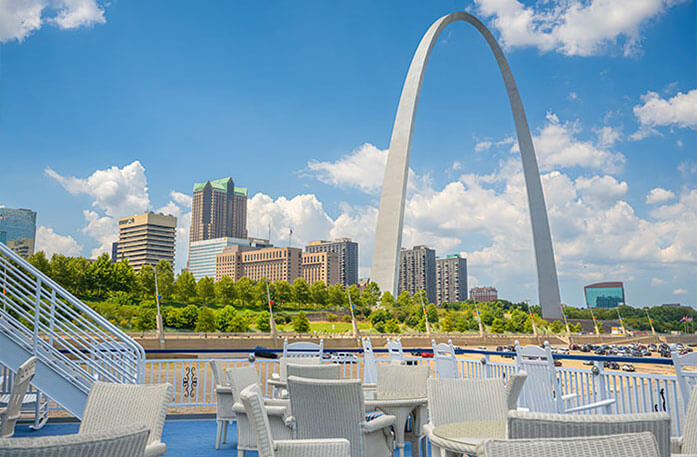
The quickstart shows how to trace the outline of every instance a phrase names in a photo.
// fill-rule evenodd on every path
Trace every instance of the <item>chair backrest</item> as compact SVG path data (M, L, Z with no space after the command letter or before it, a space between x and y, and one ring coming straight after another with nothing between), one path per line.
M18 368L13 380L11 389L6 409L0 420L0 438L12 436L14 432L15 425L19 417L22 404L25 395L35 374L37 359L36 357L32 357L27 360Z
M377 381L377 364L373 350L371 341L369 337L364 337L360 340L362 341L364 360L364 371L363 382L366 384L375 384Z
M242 390L251 385L259 385L259 375L255 366L251 365L244 366L229 368L227 371L227 379L232 390L233 402L239 402Z
M459 370L454 347L451 340L448 340L448 343L442 343L436 344L435 338L432 341L432 346L435 364L435 372L437 377L442 378L454 379L459 377Z
M210 367L213 374L214 380L215 385L220 386L225 386L229 384L227 380L225 371L222 362L219 360L212 359L209 362Z
M592 456L633 457L660 457L655 439L650 432L629 434L598 436L592 439L584 438L568 438L521 440L490 440L483 443L477 454L486 457L569 457Z
M150 429L148 444L161 440L162 432L168 407L173 395L173 386L169 384L163 384L141 385L94 382L88 396L80 426L79 433L91 433L102 432L134 424L144 424Z
M240 393L240 399L244 407L251 425L257 444L257 449L260 457L275 457L274 442L260 387L255 383L244 388Z
M528 376L520 397L520 405L536 412L562 413L564 408L560 384L557 377L551 350L549 343L545 341L544 348L537 346L521 346L517 340L515 346L516 354L515 363L517 370L525 370Z
M365 453L362 426L365 422L365 408L363 391L360 380L321 380L292 377L288 377L288 388L290 399L290 407L295 421L296 439L334 438L346 438L351 444L351 457L364 457Z
M691 352L681 356L678 352L672 351L671 356L675 370L677 379L681 393L682 401L683 411L687 411L687 407L690 397L690 393L693 386L697 386L697 352Z
M430 366L426 364L413 366L401 365L391 365L383 364L378 367L378 376L376 388L376 397L380 399L389 398L425 398L427 395L427 388L426 384L430 374Z
M453 379L429 378L427 382L427 390L429 414L431 423L435 426L449 423L479 420L505 420L508 408L506 387L502 378L472 379L473 378Z
M684 454L697 454L697 386L694 386L691 391L690 399L687 406L684 417L682 430L683 442L681 452Z
M23 438L0 439L0 457L44 457L59 456L82 457L143 457L149 433L148 427L141 425L130 425L132 426L118 428L97 433L73 434L54 436Z
M319 344L311 342L303 341L288 343L288 339L284 337L283 357L323 357L323 339L320 340Z
M401 363L405 362L404 355L402 346L400 338L388 338L386 343L390 360L391 361L398 361Z
M284 382L287 378L287 366L290 362L296 365L304 364L302 365L319 365L323 362L321 357L281 357L279 365L280 377Z
M288 377L292 376L315 379L339 379L341 376L341 365L337 364L331 364L313 365L288 363L286 367Z

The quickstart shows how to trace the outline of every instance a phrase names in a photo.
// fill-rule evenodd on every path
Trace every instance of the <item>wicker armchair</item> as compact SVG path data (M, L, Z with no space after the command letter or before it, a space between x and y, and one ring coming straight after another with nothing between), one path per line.
M689 401L684 415L682 436L672 439L671 446L673 454L683 455L686 454L697 454L697 386L692 388Z
M432 346L433 354L435 365L435 369L436 377L441 378L454 379L460 377L459 368L453 344L451 340L446 343L436 343L435 339L432 339Z
M591 437L602 435L609 435L647 432L651 432L656 440L660 457L670 457L670 442L671 429L670 416L664 412L631 414L591 415L540 413L517 411L509 411L507 422L507 438L512 439L572 438Z
M120 384L95 382L90 390L80 426L79 434L90 434L109 431L116 428L128 426L134 424L145 424L150 430L144 455L148 457L163 456L168 448L161 440L164 423L168 407L173 395L173 388L172 384L144 385Z
M143 457L148 438L149 430L145 425L132 425L127 427L95 433L87 433L29 438L0 439L0 457L54 457L58 456L81 457Z
M14 432L15 425L20 416L22 403L25 395L35 374L37 359L36 357L31 357L20 366L17 371L15 376L7 405L5 408L0 408L0 438L4 438L12 436Z
M241 392L247 387L251 385L259 386L259 375L254 365L227 369L227 377L231 387L234 402L233 410L237 418L237 457L244 457L245 451L250 450L257 450L257 442L244 406L241 401ZM265 407L271 432L275 439L290 439L293 431L284 424L287 409L288 401L278 400L266 400Z
M217 425L216 436L216 450L220 448L221 443L225 443L227 439L228 424L237 419L233 410L233 399L231 387L229 383L221 361L217 360L210 360L210 365L214 379L216 399L216 421Z
M484 442L480 447L477 455L485 457L582 457L591 456L624 457L660 457L654 436L649 432L604 436L598 436L591 439L568 438L521 440L492 440Z
M338 364L325 364L319 365L287 363L286 370L288 377L292 376L315 379L340 379L342 366Z
M270 424L265 409L264 400L258 385L254 384L247 387L240 392L240 399L244 407L256 440L259 457L350 457L349 451L350 447L349 442L345 439L299 440L275 440L271 430Z
M365 405L362 387L359 380L323 380L289 377L288 385L292 415L288 421L294 429L296 438L301 439L334 438L346 438L351 444L351 457L391 457L393 452L393 437L391 429L395 422L395 416L383 415L366 422L365 417Z
M363 383L369 385L374 385L377 380L377 362L373 350L371 341L369 337L363 337L361 340L363 349L364 361L364 376Z

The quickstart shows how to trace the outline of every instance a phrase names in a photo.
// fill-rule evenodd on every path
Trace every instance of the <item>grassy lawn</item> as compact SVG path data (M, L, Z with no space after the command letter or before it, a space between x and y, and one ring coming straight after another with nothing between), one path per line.
M310 327L312 332L342 333L344 333L352 331L352 323L348 322L310 322ZM358 326L359 330L366 330L370 329L370 323L366 322L358 322ZM293 331L291 323L281 326L276 327L280 330L289 331Z

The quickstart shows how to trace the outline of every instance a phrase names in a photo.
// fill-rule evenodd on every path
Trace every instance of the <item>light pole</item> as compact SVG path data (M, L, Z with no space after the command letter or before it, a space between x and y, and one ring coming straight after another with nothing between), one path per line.
M270 318L270 325L272 340L275 342L277 338L277 333L275 323L273 316L273 302L270 297L270 293L268 279L266 282L267 293L267 297L269 309Z
M474 302L479 329L480 338L484 336L484 328L481 319L480 312L478 308L476 300L474 300Z
M352 326L353 330L354 338L359 339L360 337L359 331L357 325L354 312L354 305L353 305L350 293L350 287L347 291L348 300L349 302L352 321Z
M165 341L164 337L163 322L162 317L160 311L160 299L158 281L157 272L157 268L155 265L154 269L155 285L156 293L157 315L156 319L157 333L160 343L164 343Z
M429 325L427 310L424 304L422 295L418 293L422 307L424 313L424 317L427 335L430 336L431 334L430 323Z

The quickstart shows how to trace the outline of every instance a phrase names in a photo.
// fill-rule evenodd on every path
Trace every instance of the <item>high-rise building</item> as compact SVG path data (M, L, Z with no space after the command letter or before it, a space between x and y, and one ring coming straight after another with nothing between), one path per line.
M224 248L222 252L216 255L215 266L215 281L219 281L223 277L227 276L236 281L240 279L243 275L244 271L242 264L242 253L248 251L257 250L262 248L249 245L232 245Z
M119 239L116 250L116 256L117 262L126 258L135 271L139 271L143 265L148 264L155 266L162 260L169 262L173 267L175 255L175 235L177 220L174 216L149 212L119 219Z
M328 286L339 283L339 273L340 269L339 258L339 253L326 251L316 253L304 252L302 255L302 277L310 284L317 281L322 281Z
M207 240L195 241L190 244L188 268L194 277L198 280L204 277L216 278L216 269L217 255L223 252L225 248L236 245L258 248L267 247L271 246L267 240L253 238L249 239L244 238L223 237Z
M474 301L479 303L494 302L498 300L497 289L493 287L476 287L471 289L470 290L470 298Z
M398 294L406 290L412 295L420 290L424 290L429 303L436 303L436 263L435 250L431 249L424 245L416 246L411 249L402 249L400 253L400 264Z
M347 287L357 283L358 279L358 244L349 238L341 238L334 241L311 241L305 249L306 253L334 252L338 254L339 258L339 283Z
M242 276L256 281L265 278L272 282L277 281L285 281L292 283L296 279L302 276L301 269L301 258L302 252L300 248L284 247L270 247L257 250L244 252L241 253L242 272Z
M625 290L622 282L603 282L599 283L591 284L584 287L584 292L587 308L615 308L625 303Z
M118 249L119 243L117 242L113 242L112 245L112 251L111 255L112 259L112 263L116 263L118 260Z
M467 299L467 260L456 254L441 258L436 260L436 302L439 306L446 303L451 303L463 301Z
M35 247L36 225L36 212L28 209L15 209L4 207L0 207L0 237L7 246L18 254L26 258L34 253Z
M192 219L190 231L190 242L195 242L226 237L247 238L247 188L235 187L231 177L206 182L194 184L192 203Z

